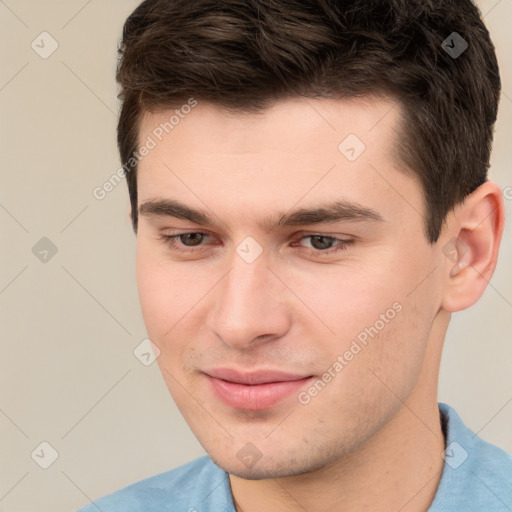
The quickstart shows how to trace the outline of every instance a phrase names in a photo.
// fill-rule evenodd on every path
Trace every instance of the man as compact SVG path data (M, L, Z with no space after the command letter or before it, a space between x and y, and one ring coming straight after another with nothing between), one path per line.
M144 320L169 392L208 455L167 473L144 480L88 505L82 511L277 511L417 512L512 510L512 458L474 435L450 406L437 403L437 381L443 342L452 313L472 306L482 295L495 269L504 223L503 201L499 187L486 179L500 87L495 51L476 7L470 1L354 0L145 0L125 22L118 72L122 104L117 136L131 199L131 217L137 237L137 278Z

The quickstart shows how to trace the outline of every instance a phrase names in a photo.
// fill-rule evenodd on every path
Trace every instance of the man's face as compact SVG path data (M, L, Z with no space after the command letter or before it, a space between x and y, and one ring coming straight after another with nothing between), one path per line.
M435 386L436 376L426 346L439 342L430 332L441 302L439 272L433 272L441 258L437 245L431 246L424 235L422 190L416 180L400 171L394 154L400 110L394 102L368 98L364 100L291 100L279 103L258 115L229 114L210 104L200 103L167 134L160 127L174 114L174 110L144 116L138 143L143 144L151 137L157 145L140 161L138 174L139 222L137 241L137 277L142 309L149 336L160 351L158 362L170 392L195 435L214 461L230 473L246 478L265 478L297 474L323 467L356 450L385 427L404 403L422 394L417 389ZM203 218L186 216L176 205L203 212ZM325 216L338 201L337 216Z

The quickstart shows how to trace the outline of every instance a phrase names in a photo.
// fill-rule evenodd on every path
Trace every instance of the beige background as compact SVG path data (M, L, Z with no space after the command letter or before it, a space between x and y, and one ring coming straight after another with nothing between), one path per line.
M123 21L138 2L105 0L79 1L0 1L0 158L1 174L0 203L1 250L0 280L1 336L0 381L0 512L71 512L98 497L147 476L170 469L204 453L173 404L155 364L145 367L132 352L146 335L139 309L134 273L134 237L128 221L128 195L124 181L100 202L91 193L120 167L114 141L117 105L114 77L117 43ZM440 400L454 405L467 424L484 438L512 452L512 379L510 375L512 319L512 192L506 201L507 225L498 268L482 300L472 309L455 315L449 330L441 374ZM497 47L504 88L495 142L491 178L504 189L512 186L510 163L512 159L512 62L510 57L512 1L481 0L479 4ZM50 238L58 252L44 264L31 251L42 237ZM48 36L37 37L45 30L58 42L58 49L45 60L31 48L33 39L40 52L52 49ZM59 453L56 461L46 470L37 465L49 461L50 449L38 446L45 440Z

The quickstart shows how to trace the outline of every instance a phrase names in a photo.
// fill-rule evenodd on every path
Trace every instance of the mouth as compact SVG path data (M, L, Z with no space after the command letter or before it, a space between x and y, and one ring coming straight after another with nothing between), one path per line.
M267 370L244 372L227 368L217 368L203 372L215 396L228 406L235 409L256 411L271 408L292 394L296 393L315 378L311 375L303 375L279 371Z

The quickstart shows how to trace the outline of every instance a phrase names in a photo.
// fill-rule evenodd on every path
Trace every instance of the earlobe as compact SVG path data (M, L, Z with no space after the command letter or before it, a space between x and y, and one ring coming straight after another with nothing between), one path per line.
M444 269L446 274L445 285L442 307L449 312L453 312L466 309L478 301L490 280L497 263L498 253L504 226L504 211L503 200L500 188L495 183L487 182L476 189L461 205L456 207L447 220L445 233L441 245L443 253Z

